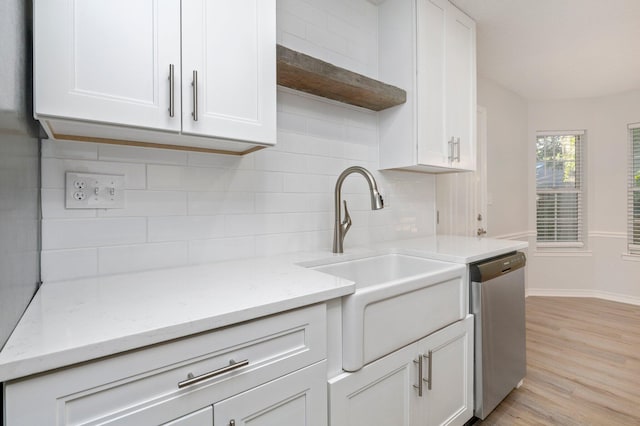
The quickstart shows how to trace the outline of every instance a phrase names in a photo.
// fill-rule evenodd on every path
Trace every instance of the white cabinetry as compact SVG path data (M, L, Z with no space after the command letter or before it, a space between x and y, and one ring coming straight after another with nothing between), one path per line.
M251 149L250 145L233 141L246 141L254 144L274 145L276 137L275 0L192 0L184 3L179 0L34 0L34 102L35 114L51 138L120 143L124 141L172 146L184 146L242 153Z
M379 75L382 80L407 89L407 103L380 112L380 169L403 169L432 172L443 172L463 170L475 170L476 156L476 87L475 22L446 0L387 0L379 6L380 34Z
M365 366L357 372L341 374L329 381L330 409L330 426L387 425L462 425L473 416L473 317L468 315L465 320L457 322L447 327Z
M228 425L241 426L298 425L323 426L327 425L326 384L326 363L322 362L220 402L213 405L214 420L213 425Z
M316 305L243 324L60 370L5 384L5 424L9 426L29 424L84 425L104 424L115 425L228 425L233 419L236 425L291 424L289 419L295 419L295 424L323 426L327 423L326 386L326 305Z

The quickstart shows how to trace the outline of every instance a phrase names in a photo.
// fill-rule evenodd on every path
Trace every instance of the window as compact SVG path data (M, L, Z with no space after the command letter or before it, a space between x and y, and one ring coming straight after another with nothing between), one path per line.
M538 132L536 142L536 208L537 238L538 246L563 247L583 247L583 153L584 131L569 131L567 132Z
M630 143L629 158L628 202L628 249L630 254L640 254L640 122L629 126L629 139Z

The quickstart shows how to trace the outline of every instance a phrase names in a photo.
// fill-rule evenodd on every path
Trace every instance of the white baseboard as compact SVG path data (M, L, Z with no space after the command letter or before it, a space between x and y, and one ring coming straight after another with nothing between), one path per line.
M532 288L526 289L526 296L568 297L579 297L596 298L611 301L635 305L640 305L640 297L626 295L595 290L577 289L554 289Z

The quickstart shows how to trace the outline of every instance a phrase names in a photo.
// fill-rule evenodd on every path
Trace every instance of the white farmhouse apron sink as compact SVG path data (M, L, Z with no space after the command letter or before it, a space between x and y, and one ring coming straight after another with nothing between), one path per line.
M466 291L465 266L396 253L391 253L338 262L334 258L323 264L316 263L311 269L354 281L356 285L355 293L342 297L342 334L343 370L356 371L364 365L452 323L464 318L466 314Z

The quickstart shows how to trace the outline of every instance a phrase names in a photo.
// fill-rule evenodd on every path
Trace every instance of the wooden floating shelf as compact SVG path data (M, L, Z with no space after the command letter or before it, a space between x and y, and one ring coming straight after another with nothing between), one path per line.
M406 102L406 91L396 87L334 65L277 44L277 83L282 86L330 99L376 111L380 111Z

